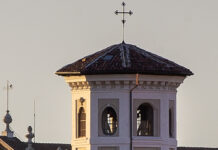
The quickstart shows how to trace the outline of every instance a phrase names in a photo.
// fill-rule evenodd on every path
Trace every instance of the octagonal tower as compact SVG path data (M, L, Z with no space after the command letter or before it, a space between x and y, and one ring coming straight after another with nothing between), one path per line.
M164 58L144 50L136 46L129 44L123 43L114 45L78 60L71 64L65 66L56 72L56 74L62 76L72 89L72 150L175 150L177 146L176 133L176 97L177 89L186 77L193 74L190 70Z

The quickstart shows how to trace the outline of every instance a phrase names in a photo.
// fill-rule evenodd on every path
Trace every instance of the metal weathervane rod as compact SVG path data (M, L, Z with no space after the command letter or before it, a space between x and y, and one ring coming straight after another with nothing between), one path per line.
M34 99L34 135L36 135L36 112L35 105L36 107L35 101ZM34 144L36 140L36 136L34 136Z
M115 13L116 15L121 14L122 14L122 21L121 19L123 26L123 43L124 41L124 34L125 30L124 32L126 20L125 19L125 14L133 15L132 14L134 13L130 10L131 11L125 11L125 5L126 5L124 1L122 4L123 10L124 11L120 11L116 10Z
M7 111L9 111L9 89L12 89L12 85L7 79L7 88L6 86L7 94Z

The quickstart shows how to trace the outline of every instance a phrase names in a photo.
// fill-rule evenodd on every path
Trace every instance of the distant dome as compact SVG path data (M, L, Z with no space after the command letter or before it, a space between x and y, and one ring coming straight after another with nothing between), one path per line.
M134 45L128 44L124 43L114 45L90 55L83 58L71 64L65 66L55 73L62 76L81 75L87 75L110 74L135 74L137 73L141 74L154 75L164 75L187 76L194 74L188 69L173 62L155 54L151 53Z

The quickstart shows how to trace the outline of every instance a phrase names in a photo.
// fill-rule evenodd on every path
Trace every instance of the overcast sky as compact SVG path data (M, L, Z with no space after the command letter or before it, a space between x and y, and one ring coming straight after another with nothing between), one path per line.
M26 141L25 136L28 126L33 124L33 101L36 100L36 142L58 142L71 143L71 96L70 89L64 81L64 79L54 74L59 69L65 65L73 62L80 58L122 41L121 16L115 16L114 11L121 8L122 1L116 0L44 0L0 0L0 114L0 118L4 117L6 109L6 91L2 89L6 84L6 80L10 80L14 87L10 92L10 109L13 120L12 127L20 138ZM218 98L217 94L218 76L218 0L125 0L127 10L131 9L134 13L131 17L127 16L126 31L126 43L131 43L149 51L169 59L192 70L195 75L187 78L183 84L179 87L177 100L178 142L179 146L195 146L218 147L217 136L218 138ZM0 122L0 131L4 130L5 125Z

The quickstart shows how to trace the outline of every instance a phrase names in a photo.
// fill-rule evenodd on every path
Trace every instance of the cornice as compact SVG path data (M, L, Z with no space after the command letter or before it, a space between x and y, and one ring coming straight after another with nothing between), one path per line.
M107 81L81 81L69 82L69 86L73 89L71 90L82 90L86 89L95 90L123 90L129 90L135 86L136 85L135 81L127 80L109 80ZM178 88L181 83L180 82L164 81L139 81L139 84L137 88L139 90L159 90L174 91Z

